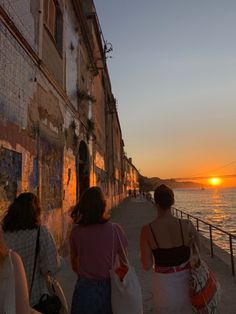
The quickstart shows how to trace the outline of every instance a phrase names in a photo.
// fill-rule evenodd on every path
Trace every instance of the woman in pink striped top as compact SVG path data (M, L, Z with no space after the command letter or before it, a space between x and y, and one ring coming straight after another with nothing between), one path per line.
M127 248L127 239L121 226L110 222L106 209L106 202L103 193L99 187L91 187L82 196L79 202L76 206L74 212L78 212L78 223L73 229L70 238L71 258L71 262L73 270L78 276L78 280L76 284L73 296L71 314L77 314L112 314L111 303L110 270L118 255L122 261L123 255L121 241L124 248Z

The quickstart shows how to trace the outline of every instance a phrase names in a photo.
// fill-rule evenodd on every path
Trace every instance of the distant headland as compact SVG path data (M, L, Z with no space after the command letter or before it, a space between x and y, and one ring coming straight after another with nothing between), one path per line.
M202 184L190 181L178 182L176 180L172 179L162 179L158 177L151 177L151 178L140 175L139 180L140 190L147 191L151 191L155 190L156 187L161 184L165 184L174 189L177 188L203 188L204 186Z

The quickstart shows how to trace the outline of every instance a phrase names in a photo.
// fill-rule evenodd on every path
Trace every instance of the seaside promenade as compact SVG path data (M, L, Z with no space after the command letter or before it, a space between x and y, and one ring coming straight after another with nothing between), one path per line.
M142 225L150 222L156 216L156 210L153 204L141 198L131 199L127 199L112 211L112 220L121 224L127 235L129 243L129 256L130 262L135 268L141 284L143 293L144 314L148 314L152 313L152 296L150 288L150 272L144 272L141 268L139 252L139 236ZM202 248L202 255L204 259L215 273L221 284L222 290L222 297L218 312L220 314L236 314L236 278L232 276L230 267L228 266L217 257L211 258L209 250L203 245ZM63 285L67 299L70 304L76 278L70 269L69 262L61 273L57 276Z

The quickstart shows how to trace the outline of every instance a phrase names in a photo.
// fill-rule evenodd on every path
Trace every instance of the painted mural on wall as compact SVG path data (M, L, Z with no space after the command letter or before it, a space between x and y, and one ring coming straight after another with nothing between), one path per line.
M41 141L42 159L42 192L41 203L44 210L49 210L61 207L62 203L62 167L63 153L62 149L56 147L50 144L45 141Z
M29 190L34 193L38 195L39 178L39 171L38 158L36 157L34 157L33 162L33 168L29 178Z
M5 148L0 146L0 214L8 206L10 202L12 202L21 188L22 172L22 154Z
M94 169L96 176L97 185L100 186L106 196L108 194L107 177L107 172L102 169L99 168L95 166Z

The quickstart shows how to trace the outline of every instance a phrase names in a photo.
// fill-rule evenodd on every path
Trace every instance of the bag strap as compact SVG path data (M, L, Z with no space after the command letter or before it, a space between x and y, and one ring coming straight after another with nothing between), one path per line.
M151 224L149 224L150 229L154 240L157 247L158 249L159 247L159 246L155 235Z
M183 230L181 221L182 220L178 219L180 227L182 240L183 246L185 245L184 240Z
M116 233L122 250L122 252L126 260L127 265L129 268L130 263L129 265L129 260L125 249L123 244L121 240L118 232L117 229L116 229L114 224L112 224L113 241L112 254L113 259L114 257L114 233Z
M40 227L38 227L36 242L35 252L34 263L32 277L30 289L29 294L29 296L31 296L34 280L36 267L38 254L39 254L40 247L39 243L40 233Z
M193 268L198 267L201 263L201 257L198 246L197 245L194 239L190 247L190 266Z

